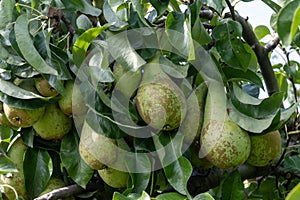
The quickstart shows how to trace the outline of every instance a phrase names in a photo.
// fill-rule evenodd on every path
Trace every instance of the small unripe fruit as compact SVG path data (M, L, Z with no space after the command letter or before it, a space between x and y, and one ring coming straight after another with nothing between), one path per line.
M35 80L35 84L36 88L40 94L46 97L55 96L58 94L58 93L55 88L52 87L46 79L42 78L36 78Z
M129 178L129 174L126 172L121 171L111 168L108 167L101 170L98 170L98 172L100 176L105 183L111 187L116 188L126 188Z
M59 108L57 104L58 103L53 103L46 106L45 113L33 126L34 129L38 135L42 138L46 140L53 140L60 139L70 131L72 127L72 119L64 114Z
M281 151L281 137L279 131L274 131L263 135L251 136L250 135L251 143L251 150L247 163L254 166L264 166L268 164L275 158L280 155Z
M44 113L45 109L44 107L32 110L26 109L22 109L9 106L7 104L3 104L3 106L4 112L9 122L14 126L18 127L22 127L27 128L25 127L30 127L40 119Z

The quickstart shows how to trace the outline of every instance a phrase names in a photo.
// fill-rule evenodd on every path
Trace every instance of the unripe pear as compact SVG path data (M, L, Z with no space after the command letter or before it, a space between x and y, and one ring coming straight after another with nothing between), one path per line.
M247 160L247 163L251 165L260 167L268 164L275 158L280 155L281 151L281 137L279 131L273 131L266 134L260 135L252 135L250 136L251 142L251 149L250 154Z
M57 103L53 103L48 105L47 105L45 109L45 113L33 126L34 129L38 135L42 138L46 140L53 140L60 139L70 131L72 127L72 119L64 114L60 109Z
M97 170L105 168L105 166L109 166L109 165L114 163L117 158L118 148L114 139L109 138L105 136L100 133L95 132L88 124L89 123L85 122L82 128L81 137L80 135L79 151L81 158L92 168Z
M16 127L12 125L8 120L4 113L3 107L3 103L1 101L0 103L0 125L4 127L7 127L14 128Z
M58 102L59 106L63 113L64 113L69 116L74 115L82 115L86 113L87 112L87 108L85 104L84 100L81 94L80 90L73 80L72 80L65 82L65 94Z
M205 150L207 160L208 160L215 166L222 169L226 169L239 166L244 163L247 159L250 153L250 149L251 145L250 138L246 131L242 130L238 125L228 119L224 122L214 121L210 121L207 125L203 130L201 137L201 148Z
M131 71L128 69L117 63L113 71L115 79L116 84L115 87L116 90L121 92L127 99L131 98L134 93L134 92L138 87L139 84L141 80L141 74L140 70L134 71L136 72Z
M52 87L47 80L41 77L40 78L36 78L35 80L35 84L36 88L40 94L46 97L54 96L58 95L58 93L55 88Z
M129 178L130 177L128 172L125 172L117 170L113 168L108 167L101 170L98 170L98 172L100 176L105 183L111 187L116 188L126 188Z
M10 174L4 175L0 175L0 183L2 184L6 184L12 186L16 191L18 195L23 197L25 200L29 199L25 186L25 181L23 171L23 161L24 155L27 149L27 147L23 142L21 138L18 138L12 145L7 155L13 161L17 168L18 172ZM16 198L14 191L10 188L8 187L4 187L4 193L8 198L10 200L15 200Z
M50 192L56 189L58 189L66 186L65 185L65 184L63 180L59 178L55 177L51 177L49 180L47 185L43 192L38 196L42 196L42 195Z
M27 109L23 109L12 107L4 103L3 106L4 112L9 122L13 125L18 127L22 127L27 128L25 127L30 127L40 119L44 113L45 109L46 108L42 107L32 110Z
M185 116L186 110L186 101L185 97L183 93L180 89L161 69L158 63L150 63L144 67L144 72L141 85L138 89L136 97L136 103L138 111L143 120L150 126L157 129L167 130L172 130L179 127L181 123Z

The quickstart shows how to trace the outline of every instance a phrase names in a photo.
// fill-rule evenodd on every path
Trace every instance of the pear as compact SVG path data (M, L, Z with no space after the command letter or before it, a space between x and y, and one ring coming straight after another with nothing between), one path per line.
M70 131L72 127L72 119L64 114L60 109L57 103L54 103L47 105L45 109L45 113L33 126L34 129L38 135L42 138L46 140L53 140L62 139L62 137Z
M55 88L52 87L47 80L41 77L35 79L35 86L38 92L42 95L46 97L54 96L58 95L58 93Z
M124 97L129 99L130 98L133 96L134 92L138 87L139 84L141 80L141 70L134 71L130 71L130 70L117 63L114 68L113 72L115 79L116 84L115 87L116 90L121 92L124 96Z
M251 165L260 167L268 164L274 159L280 155L281 151L281 137L279 131L273 131L266 134L260 135L252 135L250 136L251 142L251 149L250 154L247 160L247 163Z
M111 187L120 189L121 188L126 188L129 178L130 177L128 172L125 172L117 170L113 168L107 167L109 168L105 168L97 171L103 181L108 185Z
M87 122L85 122L82 128L79 145L79 152L82 159L92 168L96 170L102 169L109 165L114 163L117 159L118 147L115 140L107 137L101 134L96 132L91 128Z
M14 162L18 171L18 172L10 174L4 175L0 175L0 183L2 184L6 184L12 186L16 191L18 195L18 196L22 196L25 200L29 199L27 192L26 192L24 175L23 170L23 161L24 155L27 149L27 147L23 142L21 138L18 138L12 145L8 153L9 158ZM4 194L9 198L7 199L12 200L16 199L16 197L14 191L8 187L4 187Z
M0 125L4 127L8 127L15 128L8 120L4 113L3 107L3 103L1 101L0 103Z
M136 99L136 103L138 112L144 121L150 126L156 129L160 129L168 131L178 128L185 116L186 110L186 101L185 97L183 93L180 89L161 69L159 63L148 63L144 68L144 73L142 78L142 82L137 92Z
M18 127L22 127L27 128L25 127L30 127L40 119L44 113L45 109L46 108L42 107L32 110L27 109L23 109L12 107L4 103L3 106L3 108L5 115L10 123L14 126Z
M236 124L232 121L228 119L223 124L218 121L210 121L208 125L204 129L201 136L201 148L205 149L207 156L206 155L207 160L217 167L223 169L227 169L231 168L236 167L244 163L247 159L250 153L251 144L249 136L247 132L243 130Z
M46 187L43 191L39 196L41 196L54 190L57 189L64 187L65 187L65 184L63 180L59 178L55 177L51 177L48 182Z
M203 169L208 169L213 167L213 164L208 161L206 157L202 158L199 158L199 154L198 154L200 147L200 145L196 142L195 142L191 144L189 148L189 159L193 167L197 167Z
M230 119L227 113L222 113L222 110L215 109L217 105L213 105L212 102L210 91L208 90L205 107L204 119L202 132L200 138L200 142L201 148L199 153L201 158L204 155L208 161L218 168L225 169L236 167L244 163L247 159L250 153L251 145L250 138L247 132L243 130L234 122ZM219 120L216 120L216 118L212 119L212 115L217 115Z
M87 108L85 104L84 100L81 94L80 90L73 80L72 80L65 82L65 93L66 93L58 102L59 106L63 113L64 113L69 116L74 115L82 115L86 113L87 112Z

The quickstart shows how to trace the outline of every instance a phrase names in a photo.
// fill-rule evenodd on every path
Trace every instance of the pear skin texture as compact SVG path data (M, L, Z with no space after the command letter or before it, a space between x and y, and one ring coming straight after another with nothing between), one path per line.
M42 138L46 140L57 140L62 139L64 135L65 135L71 130L72 126L72 119L64 114L60 109L57 103L53 103L46 106L45 113L33 126L34 129L38 135Z
M10 149L7 155L8 155L10 159L14 162L18 171L18 172L14 173L10 176L11 175L0 175L0 183L9 185L13 187L17 192L19 196L22 196L25 200L29 199L28 195L26 192L25 185L25 181L23 171L23 160L25 152L27 149L27 147L23 142L21 138L18 138L13 144ZM4 187L4 193L8 198L10 200L15 200L15 195L14 191L7 187Z
M0 109L0 125L4 127L8 127L15 128L15 126L14 126L10 123L5 115L3 110Z
M98 170L98 173L104 182L111 187L120 189L121 188L125 188L127 187L127 183L129 178L129 173L121 171L111 168L104 168L106 169Z
M270 163L273 159L279 156L281 152L282 144L281 137L279 131L273 131L263 135L251 136L250 135L251 143L251 149L250 154L248 158L247 163L253 166L259 166L257 167L265 166Z
M55 177L51 177L50 180L49 180L47 185L43 192L38 196L40 196L44 194L48 193L56 189L58 189L64 187L65 187L65 185L64 181L60 179Z
M158 129L168 130L172 130L179 127L184 117L181 112L185 107L186 104L184 96L180 90L176 93L174 89L162 84L157 84L153 83L144 85L139 88L136 96L137 104L137 108L140 115L145 122L152 127Z
M82 115L86 113L87 112L87 108L85 104L84 100L81 94L80 90L77 85L74 84L74 81L70 80L72 81L67 81L65 84L65 90L66 94L58 101L59 106L63 113L69 116L74 115Z
M8 120L13 126L27 128L25 127L30 127L40 119L44 113L45 109L44 107L39 108L37 109L31 110L15 108L7 105L8 104L3 104L3 106L4 112Z
M35 81L35 86L38 92L42 95L46 97L54 96L58 95L58 93L49 83L46 79L39 77L41 78L36 78Z
M116 145L116 141L101 134L96 132L85 122L83 126L80 138L79 147L79 152L81 157L86 163L88 165L92 168L96 170L99 170L105 168L105 166L108 166L116 161L117 157L118 150L118 146Z
M210 120L206 126L203 130L201 137L201 148L205 150L207 160L217 167L223 169L227 169L239 166L245 162L250 154L251 144L249 135L236 124L233 121L227 120L222 123L215 121Z

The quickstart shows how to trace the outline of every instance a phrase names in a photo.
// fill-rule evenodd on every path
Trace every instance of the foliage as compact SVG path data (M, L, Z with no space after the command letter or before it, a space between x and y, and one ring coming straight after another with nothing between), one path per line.
M242 21L232 5L239 1L228 0L224 1L202 0L189 1L163 0L124 1L110 0L60 0L40 0L30 1L0 0L0 101L11 106L24 109L34 109L57 102L67 94L64 85L66 81L73 81L77 83L88 110L84 119L96 132L125 145L127 150L135 156L141 153L148 156L137 156L134 163L124 161L120 164L129 168L136 167L136 171L132 172L126 188L113 188L102 182L101 189L90 191L88 185L99 182L100 176L80 158L78 146L80 141L81 119L73 113L73 129L60 140L50 141L41 139L32 127L28 128L7 127L0 125L0 174L16 173L17 169L6 153L17 135L21 135L25 144L30 147L24 156L23 167L27 192L32 199L39 196L45 188L51 176L57 176L63 179L67 185L77 184L86 189L79 198L90 198L122 200L133 199L145 200L191 199L195 200L260 198L265 199L296 199L299 194L300 168L299 127L298 105L300 77L300 30L300 1L282 1L278 4L271 0L262 1L274 10L270 28L265 26L254 27L253 32L255 37L244 30L249 26L247 20ZM116 65L120 64L125 72L143 73L143 68L153 61L162 65L162 69L168 76L182 91L186 98L203 82L207 83L209 92L213 97L213 112L228 112L229 117L250 135L259 135L275 130L281 130L283 151L281 156L260 171L266 173L250 175L243 170L247 165L227 170L213 168L207 169L194 163L192 158L193 148L199 144L199 135L194 134L196 140L187 144L182 135L185 130L159 131L143 129L146 124L137 111L135 94L138 85L129 87L134 89L129 97L117 91ZM44 97L37 92L23 87L21 83L25 80L34 80L39 77L46 79L53 88L60 93L56 96ZM126 80L119 80L121 85L131 84L130 78L138 76L131 76ZM275 93L268 83L274 81L279 85L272 86L279 88ZM147 138L137 137L140 132L153 136ZM267 58L269 66L260 62ZM253 46L249 41L259 41ZM218 174L218 178L211 178Z

